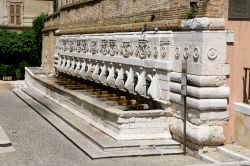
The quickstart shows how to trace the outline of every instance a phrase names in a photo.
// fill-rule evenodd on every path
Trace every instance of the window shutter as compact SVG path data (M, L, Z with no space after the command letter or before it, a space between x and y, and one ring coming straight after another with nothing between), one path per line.
M10 5L10 24L14 24L15 22L15 6L14 5Z
M20 4L17 4L16 7L16 24L19 25L21 24L20 15L22 14L20 13L21 9L20 11L21 7Z

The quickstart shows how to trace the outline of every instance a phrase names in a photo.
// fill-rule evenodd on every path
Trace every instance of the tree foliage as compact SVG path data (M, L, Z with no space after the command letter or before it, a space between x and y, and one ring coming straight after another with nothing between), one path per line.
M13 75L24 74L24 65L29 66L40 66L41 62L42 37L43 22L45 17L46 17L46 14L41 14L41 15L37 17L33 20L33 24L32 28L26 30L21 33L11 32L4 30L0 30L0 77L6 75Z

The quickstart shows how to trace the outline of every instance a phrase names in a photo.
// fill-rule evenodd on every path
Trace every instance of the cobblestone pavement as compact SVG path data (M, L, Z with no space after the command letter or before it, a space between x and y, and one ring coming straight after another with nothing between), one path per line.
M0 124L3 128L11 140L13 145L16 150L15 152L0 154L0 165L3 166L66 166L89 166L87 165L100 166L123 166L133 165L153 166L157 165L158 166L174 165L178 166L183 165L200 164L204 164L204 162L190 156L177 155L146 157L115 158L111 159L92 160L69 141L46 121L28 106L13 93L10 90L23 84L23 82L6 82L0 81Z

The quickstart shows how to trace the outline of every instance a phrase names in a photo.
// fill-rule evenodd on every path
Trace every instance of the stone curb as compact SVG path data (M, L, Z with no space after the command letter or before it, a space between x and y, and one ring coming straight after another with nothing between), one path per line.
M250 161L250 158L247 157L243 155L228 149L224 147L217 147L217 151L226 155L236 160L242 160L240 161L244 160L243 161L245 160Z

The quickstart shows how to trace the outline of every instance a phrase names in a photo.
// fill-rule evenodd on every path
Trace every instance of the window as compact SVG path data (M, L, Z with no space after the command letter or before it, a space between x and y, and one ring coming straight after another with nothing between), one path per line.
M229 3L229 19L250 19L250 1L248 0L230 0Z
M9 24L21 25L22 24L21 17L21 3L10 3L9 8Z

